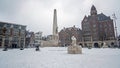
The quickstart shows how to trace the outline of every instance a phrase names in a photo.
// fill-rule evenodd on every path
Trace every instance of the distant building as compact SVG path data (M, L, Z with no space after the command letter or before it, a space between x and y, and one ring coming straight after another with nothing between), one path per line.
M15 24L11 23L4 22L0 22L0 47L5 47L3 46L8 45L8 47L17 48L18 47L25 46L25 38L26 26L24 25Z
M35 40L35 36L34 32L30 31L26 31L26 47L33 47L34 45Z
M89 16L85 16L81 24L82 24L82 26L83 38L84 42L95 41L101 41L114 40L115 38L114 27L113 20L109 17L111 16L106 16L105 14L101 13L102 14L97 14L97 11L94 5L91 7L90 15Z
M48 35L46 39L46 40L50 41L48 40L52 40L53 35Z
M62 29L59 33L59 38L61 46L66 46L71 45L72 40L71 39L72 35L73 37L74 35L77 40L77 44L80 44L78 43L82 41L82 31L78 28L77 28L74 26L72 27Z
M40 44L42 39L42 32L38 31L40 32L36 32L35 35L35 43L36 43Z

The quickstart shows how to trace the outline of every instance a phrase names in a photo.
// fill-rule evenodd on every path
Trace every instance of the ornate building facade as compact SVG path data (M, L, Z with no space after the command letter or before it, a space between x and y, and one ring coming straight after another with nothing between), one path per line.
M82 25L83 38L83 42L88 42L103 41L114 40L115 38L114 27L113 20L109 17L111 16L106 16L106 15L102 13L98 14L96 9L94 5L91 7L90 15L89 16L85 16L83 20L82 21L81 25ZM95 45L97 45L100 43L98 42L96 43L99 43Z
M59 38L61 47L62 46L66 46L71 45L72 42L71 37L74 36L77 40L77 44L80 44L78 43L82 41L82 32L78 27L77 29L74 25L73 27L65 28L63 28L59 33Z
M35 35L35 43L40 44L41 44L42 36L42 32L40 31L38 32L36 32Z
M15 24L4 22L0 22L0 47L4 47L6 45L9 47L15 48L23 46L25 46L25 38L26 26L24 25Z

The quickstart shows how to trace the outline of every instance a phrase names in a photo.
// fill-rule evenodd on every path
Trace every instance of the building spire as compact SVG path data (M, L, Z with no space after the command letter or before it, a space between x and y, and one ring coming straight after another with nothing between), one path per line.
M90 14L91 12L91 15L97 15L97 11L94 5L92 5L91 10Z

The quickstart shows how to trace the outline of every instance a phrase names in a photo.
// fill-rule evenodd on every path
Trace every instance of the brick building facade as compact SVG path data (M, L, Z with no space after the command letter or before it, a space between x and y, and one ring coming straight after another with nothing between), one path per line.
M63 28L59 33L59 38L61 47L62 46L66 46L71 45L72 40L71 39L72 36L75 36L77 40L77 44L82 41L82 32L78 27L77 29L74 25L73 27L65 28Z
M94 5L91 7L91 9L90 14L92 15L86 16L85 16L81 24L82 24L82 28L84 41L92 41L90 40L95 41L100 41L111 40L115 39L114 28L113 20L108 16L104 15L103 13L99 14L97 14L97 11Z

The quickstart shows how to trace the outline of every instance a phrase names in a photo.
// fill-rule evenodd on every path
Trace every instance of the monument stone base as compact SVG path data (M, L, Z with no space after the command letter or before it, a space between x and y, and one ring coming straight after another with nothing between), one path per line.
M68 46L68 54L82 54L82 47L77 45L78 46Z
M107 45L103 45L102 49L103 48L108 48L108 46Z
M41 41L41 47L58 47L59 46L57 41L53 40L48 40L50 41Z
M104 41L102 48L108 48L108 47Z

